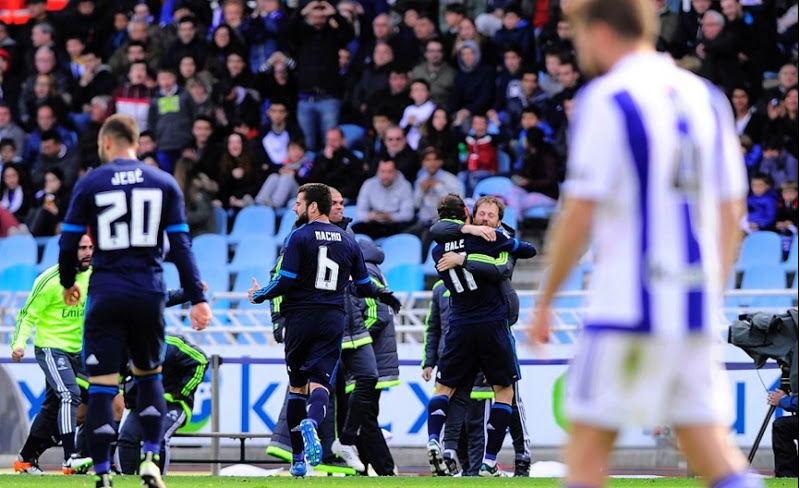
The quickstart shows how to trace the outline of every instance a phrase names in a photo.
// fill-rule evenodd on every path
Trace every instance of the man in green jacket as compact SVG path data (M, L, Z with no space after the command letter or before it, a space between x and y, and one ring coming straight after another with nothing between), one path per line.
M27 343L34 327L36 331L34 339L35 356L46 377L46 398L34 421L29 435L14 464L15 471L32 474L44 474L38 465L38 457L45 450L61 441L64 451L63 474L85 473L92 465L92 459L78 456L75 444L76 416L78 406L81 402L81 382L88 387L82 368L81 354L83 343L84 311L87 297L84 295L79 306L68 306L63 300L63 289L59 280L59 266L55 265L42 273L36 280L27 301L19 314L12 344L12 360L19 362L24 356ZM78 274L75 281L87 290L91 270L90 265L94 246L89 236L85 234L78 244Z

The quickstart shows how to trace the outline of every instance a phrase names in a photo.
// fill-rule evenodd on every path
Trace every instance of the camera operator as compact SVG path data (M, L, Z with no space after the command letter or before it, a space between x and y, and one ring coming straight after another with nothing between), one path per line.
M779 478L789 477L798 478L798 452L794 442L798 439L798 398L797 394L789 395L780 388L768 393L768 403L772 405L794 413L777 418L773 423L772 432L772 439L775 468L775 476Z

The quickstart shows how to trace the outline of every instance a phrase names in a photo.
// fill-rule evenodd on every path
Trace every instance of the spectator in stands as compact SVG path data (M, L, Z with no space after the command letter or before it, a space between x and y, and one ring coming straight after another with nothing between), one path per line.
M781 66L778 75L778 85L764 92L762 97L756 105L757 110L764 114L769 114L769 103L777 106L791 88L797 85L799 80L798 75L798 68L796 64L788 63Z
M700 42L694 50L701 62L700 75L722 88L726 93L730 93L734 86L741 86L744 82L744 74L740 67L735 36L733 32L725 29L725 17L720 13L714 10L709 10L703 15L702 26L702 36Z
M422 136L418 148L424 152L427 148L432 147L438 150L443 160L443 169L448 172L453 174L457 174L460 166L458 140L450 124L449 116L447 110L442 107L437 107L431 116L424 125L421 131Z
M308 169L313 163L308 156L302 139L292 139L287 145L287 156L279 169L268 176L255 199L257 204L270 206L274 208L284 208L291 198L296 195L299 185L297 179L303 168Z
M263 72L268 69L268 61L275 52L282 51L287 48L287 30L289 23L288 18L282 9L280 0L257 0L256 5L251 17L245 25L243 31L246 41L250 48L250 67L253 73Z
M367 102L375 100L376 93L386 90L388 87L390 69L394 60L394 54L389 44L382 41L375 42L372 58L372 62L366 66L357 83L352 89L351 100L353 110L361 116L359 123L363 123L368 117L370 112Z
M23 230L15 216L10 212L0 203L0 238L2 238L19 233Z
M360 73L374 62L373 56L375 45L381 41L390 45L393 53L401 52L409 44L396 36L396 31L393 27L390 16L386 13L380 13L372 20L372 36L367 36L364 32L365 42L360 42L358 50L353 55L351 64L356 73Z
M509 84L501 100L495 103L495 109L487 114L492 117L499 112L498 118L515 133L521 129L521 121L523 110L528 107L533 106L537 108L540 114L546 110L548 102L546 93L538 86L538 72L529 66L521 69L521 78Z
M53 76L49 74L38 74L36 76L32 92L28 93L21 101L21 114L24 119L28 121L28 127L32 130L34 121L32 117L36 112L37 108L45 104L51 106L60 120L66 120L67 114L67 107L63 100L58 94Z
M722 0L720 3L721 11L725 18L725 25L724 30L731 33L740 67L745 76L747 86L752 87L756 96L761 93L762 83L762 63L766 57L766 50L762 50L757 41L758 37L757 29L752 15L745 16L740 0Z
M781 197L778 203L778 207L776 215L776 230L783 235L796 235L798 232L798 182L795 180L785 180L781 186Z
M55 167L60 169L63 174L63 185L67 190L71 190L77 180L81 165L74 150L69 149L63 142L59 133L54 130L49 130L42 133L41 140L40 152L31 169L31 176L32 188L37 191L43 188L44 184L44 175L47 170Z
M195 170L209 174L209 172L213 174L218 178L218 165L221 154L221 150L214 136L214 122L212 118L204 115L199 115L195 117L192 126L192 131L193 141L182 152L182 157L189 159L193 162Z
M92 98L90 102L90 120L81 134L78 143L78 155L82 170L98 167L101 163L98 153L98 137L100 128L105 121L113 112L113 102L110 96L106 95L99 95Z
M393 123L388 112L379 107L371 117L372 124L362 142L362 151L364 155L364 169L365 173L371 172L371 163L376 160L377 155L385 148L385 136L387 129L393 125Z
M446 52L453 52L453 47L459 32L459 24L467 17L467 13L463 3L451 2L444 5L444 12L445 30L442 34L441 38L441 42ZM443 104L447 100L436 100L438 105Z
M139 136L139 148L138 157L144 154L156 153L157 145L154 134L150 129L141 132Z
M655 5L659 20L659 32L656 44L656 49L660 52L670 52L673 48L678 31L679 23L679 17L677 12L673 11L668 4L667 0L656 0Z
M196 60L197 64L203 66L205 63L207 48L205 41L197 32L197 21L193 15L189 15L178 19L177 26L177 37L173 43L169 45L161 60L162 66L173 68L177 67L179 59L187 55L191 56Z
M344 135L340 128L336 127L326 132L326 142L323 150L316 155L310 169L299 183L322 183L339 189L347 205L355 201L364 178L363 162L352 153L346 146Z
M431 39L425 44L425 48L423 54L424 60L412 69L412 79L424 79L430 85L431 100L437 105L446 105L449 101L449 96L454 84L456 70L445 61L444 53L446 48L441 40L437 39ZM448 8L453 5L462 5L460 4L449 4Z
M220 171L219 192L213 204L224 207L233 216L241 209L254 203L254 199L263 183L265 176L261 169L260 165L253 161L247 141L241 134L234 132L227 137L226 146L220 164Z
M187 158L181 158L176 162L174 176L184 196L187 225L189 225L190 233L193 238L199 235L216 232L216 223L213 208L212 200L206 189L203 179L194 169L194 162Z
M775 135L779 137L782 145L782 149L786 149L796 158L798 158L798 133L800 130L798 124L798 86L794 85L788 89L781 100L776 103L772 100L767 107L768 122L766 129L766 134Z
M520 51L519 53L525 61L530 62L535 60L536 41L534 32L528 20L523 19L520 6L515 2L508 2L503 9L502 28L495 32L494 37L494 43L498 49L497 54L499 60L508 52L508 46L517 46Z
M507 95L518 92L520 83L522 63L521 50L518 45L505 45L502 49L501 57L503 64L495 80L495 92L493 110L500 112L506 100Z
M189 94L193 105L195 117L201 116L216 120L218 108L215 104L212 98L212 89L211 82L203 76L189 78L186 83L186 90Z
M407 231L420 236L423 242L423 254L427 255L427 250L431 241L428 231L430 227L438 218L438 206L441 198L451 193L464 197L464 188L462 182L453 174L441 169L444 163L440 151L432 147L428 147L422 151L422 171L414 184L414 206L417 212L417 221L413 228Z
M366 180L360 189L357 200L356 222L352 227L354 232L364 234L374 238L380 238L402 232L413 223L414 215L413 191L411 185L397 169L393 160L384 160L379 162L376 176Z
M15 123L12 119L11 105L4 100L0 102L0 139L10 139L14 141L16 149L23 149L27 135L24 130Z
M86 50L83 56L83 63L84 69L82 74L76 84L72 97L72 102L75 112L85 114L85 117L78 116L73 119L79 129L83 129L85 125L90 119L91 105L91 101L94 97L102 95L111 95L117 84L116 80L109 67L103 63L99 51L95 48L91 48Z
M550 46L544 52L545 63L544 64L545 70L540 72L538 79L539 85L546 94L548 98L551 98L565 89L559 80L559 69L561 64L561 60L563 56L562 51L558 48Z
M52 106L47 104L43 104L36 110L36 128L29 135L26 141L22 154L23 161L27 164L31 164L37 157L39 153L42 140L42 134L47 131L51 130L55 130L60 136L62 143L69 149L77 147L77 137L75 133L71 131L61 124Z
M737 134L740 135L746 134L754 144L760 144L766 123L766 117L755 110L750 101L750 94L743 86L733 87L731 94L731 100L734 112Z
M145 84L147 77L147 64L143 61L136 61L131 63L128 72L126 83L116 88L112 95L115 105L115 112L133 117L136 121L141 132L148 130L149 113L151 100L151 92Z
M520 169L512 175L513 187L507 199L508 206L516 210L516 214L520 216L530 208L540 206L555 206L559 197L559 178L558 171L559 163L557 154L551 145L546 142L544 133L541 129L534 127L526 130L525 141L525 147L526 151Z
M21 45L23 52L31 52L33 47L32 38L33 40L33 31L35 26L46 24L52 29L52 24L50 23L52 16L47 10L47 0L27 0L26 5L27 5L29 18L27 22L18 28L16 33L16 37ZM30 67L30 62L26 64Z
M242 122L251 127L258 127L260 120L260 104L249 90L231 80L223 79L217 86L220 99L216 102L218 102L222 110L217 112L217 121L224 126L228 126L234 122Z
M266 162L269 166L269 173L276 171L282 167L289 156L288 151L288 145L290 141L302 136L296 124L292 123L287 104L281 100L273 100L267 111L268 122L260 134L252 143L252 153L256 161L261 163Z
M407 72L411 70L421 60L423 52L428 41L434 39L439 39L439 34L436 24L428 13L422 13L416 20L413 27L413 37L409 44L409 48L401 53L397 53L397 62L400 68Z
M296 123L296 117L298 105L298 86L296 78L289 65L294 66L294 61L289 59L282 53L275 53L271 59L270 68L260 79L259 87L261 94L263 100L280 100L284 102L292 118Z
M466 42L471 42L475 44L474 51L479 52L482 57L484 63L489 66L496 66L496 61L495 48L492 42L478 32L474 22L471 18L467 17L460 21L458 35L454 42L450 53L453 65L461 66L460 53L462 45Z
M35 62L35 57L41 48L47 48L52 52L55 58L54 67L62 66L66 61L62 56L61 51L59 51L55 41L55 29L51 23L47 22L43 22L35 25L31 32L31 48L27 50L26 63L27 72L29 76L35 74L36 70L41 71Z
M407 143L411 149L417 150L421 136L420 128L425 124L432 114L435 109L435 105L430 99L430 92L428 83L423 79L418 79L411 82L410 93L410 97L413 103L407 106L404 110L399 126L406 131Z
M466 164L466 171L459 174L465 185L467 194L471 194L472 190L479 181L496 173L498 169L498 156L499 146L506 138L501 134L499 120L495 119L490 121L485 114L475 114L472 118L471 129L464 138L468 153Z
M8 211L20 222L24 222L32 204L33 199L33 195L27 183L27 173L20 165L13 163L3 165L2 178L0 181L0 206Z
M457 129L468 122L468 118L476 114L485 114L491 105L494 83L494 76L491 68L481 63L481 57L482 51L474 41L462 41L458 53L458 62L459 70L455 78L455 83L451 95L449 106L450 113L455 113L453 124Z
M36 192L34 203L27 217L26 224L31 234L37 237L44 236L50 236L60 233L60 224L64 219L69 202L70 193L64 185L64 175L60 167L51 167L44 172L44 188Z
M289 33L289 40L295 47L293 58L297 61L296 73L298 82L299 96L297 119L304 134L307 148L313 151L318 150L322 135L338 125L338 116L341 104L341 92L337 85L338 61L338 50L345 47L353 37L354 33L351 25L339 15L331 4L324 0L312 0L293 18Z
M747 198L747 221L744 229L746 233L750 233L754 231L771 229L774 225L777 209L777 197L770 180L769 176L762 174L757 174L750 179L750 193Z
M407 181L415 181L418 172L420 168L419 156L415 151L408 146L405 133L402 128L395 126L391 126L386 131L384 139L385 146L377 156L372 165L373 168L377 168L379 162L389 160L393 161L396 169L401 172Z
M711 7L711 0L691 0L691 9L687 12L681 12L680 23L677 35L676 40L670 53L680 66L695 72L699 72L701 63L697 56L697 46L701 43L702 37L702 21L705 14Z
M119 10L113 13L113 27L108 38L103 42L101 43L101 52L104 59L110 59L114 52L128 40L128 30L129 22L128 13L124 10Z
M83 38L74 36L66 39L66 51L69 58L68 64L63 68L73 85L79 80L84 71L83 56L86 47Z
M798 181L798 160L782 147L780 137L770 136L765 141L763 145L763 156L758 170L763 174L769 176L774 187L778 188L782 187L783 182L789 180Z
M147 22L135 19L130 22L129 29L129 40L122 44L114 53L109 62L112 72L119 76L127 72L129 63L135 60L140 60L144 59L151 70L157 70L161 65L161 50L157 39L151 39Z
M177 77L174 71L168 68L161 68L157 74L158 92L152 99L148 115L148 129L153 131L158 148L157 151L163 170L170 172L182 149L191 141L191 127L194 116L189 95L180 89L177 83Z
M388 114L393 121L399 121L402 117L405 107L412 103L409 94L409 82L408 71L396 65L389 70L388 86L384 89L376 92L367 100L367 113L369 118L377 106Z
M12 63L12 56L5 48L0 48L0 101L10 102L15 101L19 98L20 88L19 76L11 70L15 67ZM17 119L17 105L12 106L12 112ZM17 65L19 62L19 58L17 58ZM0 27L0 32L2 32L2 27Z
M35 60L35 72L29 76L23 85L21 94L20 105L20 118L23 125L31 124L32 112L28 112L28 108L27 104L34 98L35 85L39 75L51 75L55 84L55 93L63 99L59 105L64 107L70 100L71 86L68 79L57 68L56 56L53 50L48 47L41 47L36 51ZM61 111L60 107L53 106L58 110ZM59 117L63 116L59 113Z
M17 153L17 148L13 139L9 138L2 138L0 141L0 170L3 165L11 163L20 164L22 163L22 159Z
M233 30L234 35L238 37L240 42L244 44L245 40L242 31L246 21L245 16L245 7L244 0L225 0L222 6L222 21L230 26Z
M216 27L213 33L206 57L205 70L209 71L212 75L218 78L224 74L227 57L231 52L243 52L245 49L239 37L228 23L223 23Z
M561 92L551 97L545 116L545 120L552 126L554 130L558 130L566 121L564 102L567 98L571 98L581 85L581 74L578 67L577 62L572 56L562 58L558 73L560 83L564 88Z
M108 21L109 17L106 11L100 11L97 7L95 0L77 0L77 7L73 10L64 8L60 13L60 28L64 37L76 36L84 40L87 46L91 46L99 49L102 43L108 38L111 25Z

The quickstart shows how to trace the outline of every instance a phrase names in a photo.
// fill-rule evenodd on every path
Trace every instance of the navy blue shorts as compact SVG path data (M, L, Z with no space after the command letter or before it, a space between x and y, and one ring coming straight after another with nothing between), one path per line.
M343 310L329 309L288 310L285 314L285 357L291 387L303 387L311 381L325 386L331 393L340 356L342 339L345 323L345 316Z
M444 349L438 364L437 382L452 388L472 387L479 371L483 371L488 383L493 386L510 386L521 378L518 366L513 335L506 320L464 325L450 325L444 337Z
M146 294L135 296L124 292L108 293L92 291L87 300L87 309L85 317L84 348L84 362L89 376L96 376L120 372L120 366L128 357L135 367L144 370L152 370L158 368L162 363L165 351L164 332L164 316L165 294Z

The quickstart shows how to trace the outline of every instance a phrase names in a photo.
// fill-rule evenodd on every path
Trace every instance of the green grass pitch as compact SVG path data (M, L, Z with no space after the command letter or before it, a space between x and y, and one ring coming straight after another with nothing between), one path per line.
M319 487L332 488L351 487L402 488L457 487L461 488L490 487L560 488L559 480L553 479L523 478L504 478L496 479L462 478L402 477L384 478L369 478L313 477L301 479L293 479L289 477L258 477L169 476L164 479L169 488L282 488ZM0 486L14 488L94 488L94 478L90 476L43 476L39 477L16 475L0 475ZM641 487L648 488L683 488L704 486L700 481L685 478L623 479L611 479L608 486L615 488ZM113 478L114 488L137 488L141 486L138 477L128 476L117 476ZM766 483L769 488L798 487L798 479L767 479Z

